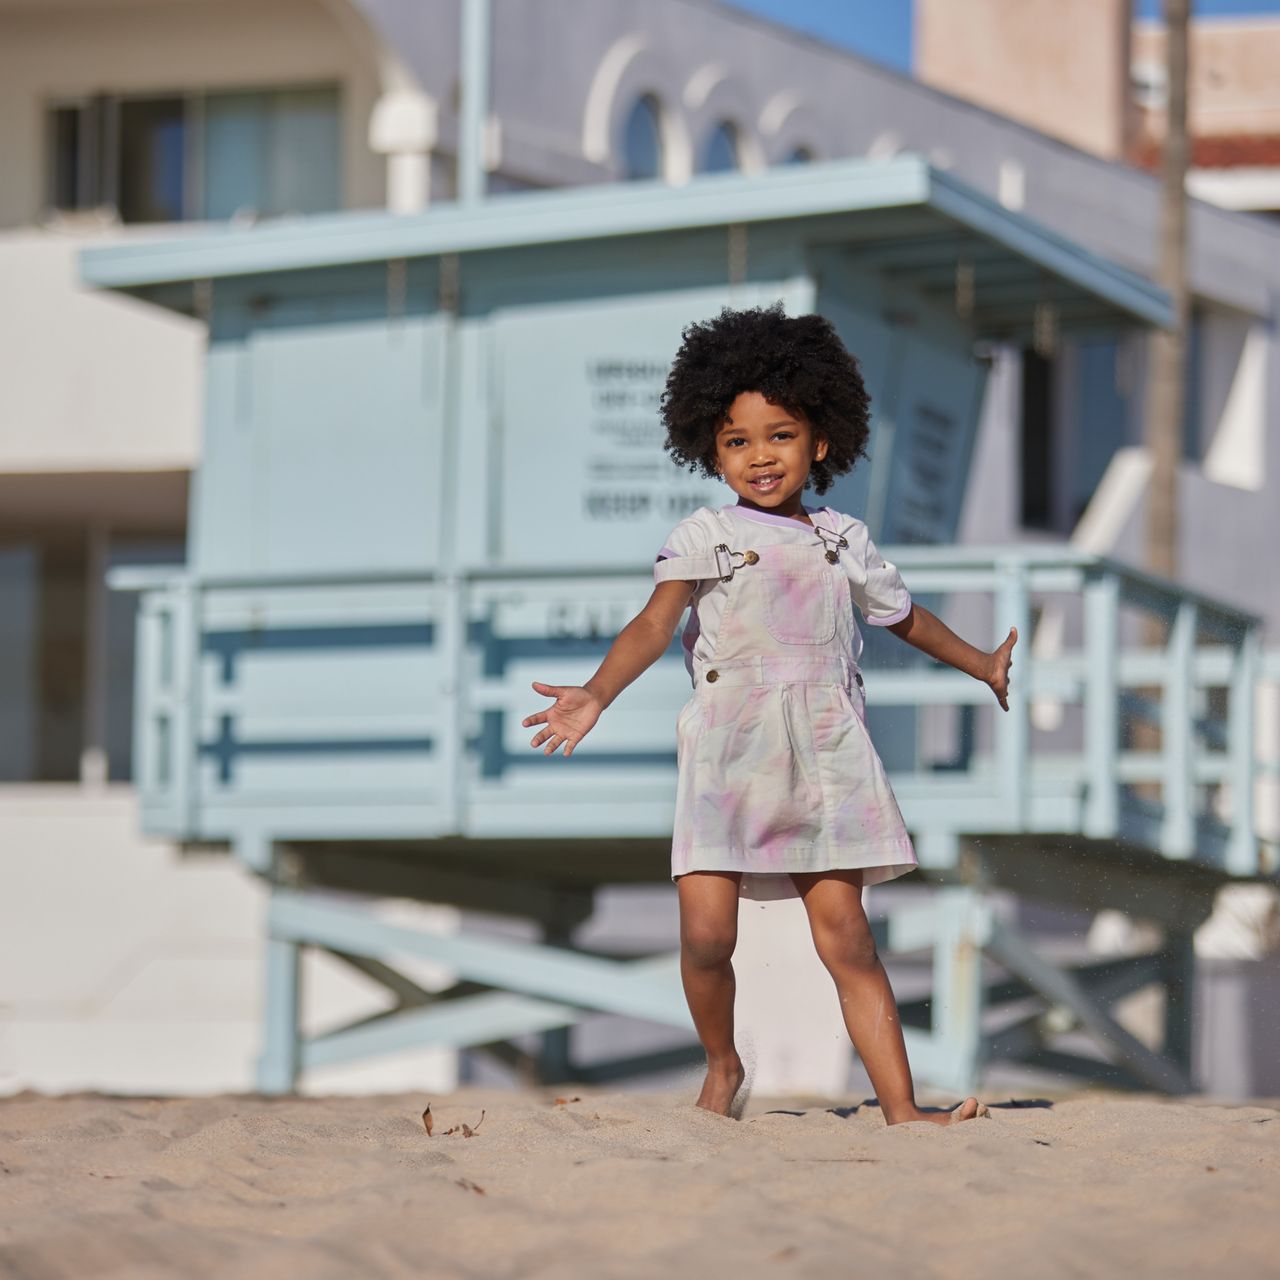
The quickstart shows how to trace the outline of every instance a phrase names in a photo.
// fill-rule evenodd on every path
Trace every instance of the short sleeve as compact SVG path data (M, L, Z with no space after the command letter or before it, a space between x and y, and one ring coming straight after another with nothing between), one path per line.
M911 613L912 599L897 568L883 558L861 522L853 522L854 527L846 533L849 543L847 563L853 599L868 624L875 626L890 626L904 620Z
M714 552L715 538L700 510L682 520L667 537L657 555L654 571L656 581L672 580L697 581L709 577L719 576ZM681 571L680 562L686 562L687 578Z

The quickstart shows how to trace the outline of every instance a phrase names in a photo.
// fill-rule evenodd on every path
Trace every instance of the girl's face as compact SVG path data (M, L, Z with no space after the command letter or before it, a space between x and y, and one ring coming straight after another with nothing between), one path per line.
M716 468L743 505L782 516L799 516L803 511L801 498L812 463L825 457L828 441L815 435L807 419L773 404L758 392L743 392L733 401L715 438Z

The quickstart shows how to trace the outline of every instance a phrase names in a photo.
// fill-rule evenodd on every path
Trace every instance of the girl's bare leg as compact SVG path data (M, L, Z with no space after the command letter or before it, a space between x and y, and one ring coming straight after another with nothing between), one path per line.
M896 1005L887 975L879 958L861 901L861 872L839 871L792 876L805 906L818 955L834 979L846 1028L871 1080L887 1124L922 1121L946 1124L973 1118L987 1111L975 1098L968 1098L951 1113L925 1112L916 1105L910 1069Z
M726 1116L744 1077L744 1070L734 1044L734 1002L736 986L731 958L736 944L740 874L727 872L692 872L677 879L681 930L681 972L685 993L700 1042L707 1054L707 1074L696 1106Z

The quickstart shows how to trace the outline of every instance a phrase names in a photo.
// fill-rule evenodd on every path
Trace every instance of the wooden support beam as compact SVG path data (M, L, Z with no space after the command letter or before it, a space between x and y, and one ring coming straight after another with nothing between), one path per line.
M1020 1060L1027 1065L1040 1068L1064 1076L1096 1081L1113 1087L1144 1091L1150 1087L1148 1082L1123 1065L1100 1060L1086 1056L1045 1047L1028 1053Z
M489 913L531 919L563 930L589 919L594 904L591 888L564 889L544 881L525 880L517 876L484 875L433 865L426 857L410 855L399 857L364 848L357 849L327 844L294 845L289 849L303 882L378 897L403 897Z
M1091 911L1113 909L1175 929L1191 932L1210 916L1223 876L1193 864L1175 864L1115 843L1093 843L1082 838L1030 836L969 841L966 848L977 851L990 884L1035 901L1050 901Z
M301 987L301 947L293 940L273 936L267 939L263 1046L257 1073L259 1090L269 1094L282 1094L294 1091L301 1064L300 1021Z
M646 1054L626 1056L586 1065L577 1064L572 1079L587 1084L607 1084L619 1080L705 1064L705 1053L700 1044L695 1043L651 1052Z
M1161 956L1165 989L1163 1054L1179 1065L1189 1079L1194 1078L1193 1045L1193 1019L1195 964L1193 937L1190 933L1171 933L1166 939L1166 946Z
M381 959L398 953L416 955L439 963L465 979L539 999L550 1000L686 1028L690 1020L679 981L676 956L628 962L605 961L566 950L504 939L472 937L460 934L444 936L388 924L361 907L324 901L303 891L275 889L268 910L268 926L273 937ZM510 1034L498 1031L491 1039Z
M421 1009L406 1010L373 1022L341 1029L306 1041L301 1047L301 1066L311 1068L348 1062L414 1047L431 1046L459 1049L571 1024L581 1018L581 1009L497 991L475 995Z
M1106 1050L1152 1087L1168 1093L1185 1093L1191 1090L1191 1081L1185 1070L1176 1063L1150 1050L1116 1022L1071 975L1044 959L1015 931L996 922L987 945L988 952L1006 967L1020 976L1048 999L1069 1009Z

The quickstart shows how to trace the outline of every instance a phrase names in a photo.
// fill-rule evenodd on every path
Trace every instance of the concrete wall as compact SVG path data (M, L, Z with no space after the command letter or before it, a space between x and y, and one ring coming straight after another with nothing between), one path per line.
M200 322L123 297L86 289L78 280L77 253L86 242L100 243L105 236L24 231L0 234L0 346L6 375L0 379L0 473L188 470L196 463L203 407L204 326Z
M164 842L139 838L136 802L131 790L44 786L0 789L0 1093L31 1087L53 1092L88 1088L124 1092L209 1092L253 1089L263 968L263 893L258 882L226 855L184 856ZM444 1091L454 1084L454 1054L424 1049L353 1067L312 1072L306 1087L315 1092L418 1089ZM307 1026L312 1032L389 1006L383 990L331 960L307 957ZM456 927L455 913L447 909L392 903L388 909L399 922L447 931ZM442 985L444 974L420 967L412 975L429 988Z

